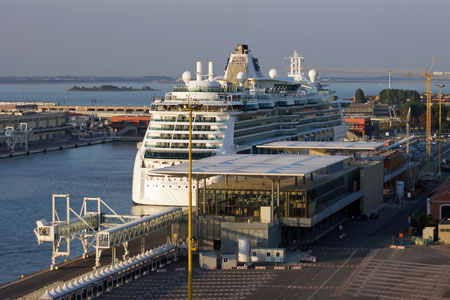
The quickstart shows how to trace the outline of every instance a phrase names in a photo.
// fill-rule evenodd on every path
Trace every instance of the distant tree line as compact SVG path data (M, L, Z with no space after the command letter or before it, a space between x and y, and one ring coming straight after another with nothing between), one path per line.
M83 87L75 86L68 90L69 91L155 91L149 86L145 86L141 89L138 89L124 86L120 87L112 85L102 85L98 87L97 86L91 87Z
M421 101L420 97L420 93L414 90L388 89L384 89L379 92L379 103L397 106L399 110L401 119L406 120L408 109L411 108L410 122L410 126L414 128L425 129L426 125L426 104ZM431 107L431 121L432 129L439 129L439 104L435 103ZM446 120L450 118L450 111L446 105L442 105L442 130L447 131L450 127L450 122ZM363 90L357 89L355 92L355 103L365 103L366 101Z

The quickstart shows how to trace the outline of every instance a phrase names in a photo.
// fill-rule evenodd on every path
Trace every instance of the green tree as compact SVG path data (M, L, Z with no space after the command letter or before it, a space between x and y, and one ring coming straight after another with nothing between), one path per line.
M355 92L354 102L357 103L364 103L366 102L365 95L362 89L358 88Z
M385 89L379 92L379 99L380 103L383 103L391 105L398 105L400 108L404 102L420 102L420 95L417 91L413 90L390 89Z

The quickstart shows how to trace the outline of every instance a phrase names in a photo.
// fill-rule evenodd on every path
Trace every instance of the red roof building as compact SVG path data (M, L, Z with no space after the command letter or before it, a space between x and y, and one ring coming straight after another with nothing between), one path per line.
M445 218L450 218L450 180L446 180L441 184L431 193L429 205L429 213L433 220L437 222Z

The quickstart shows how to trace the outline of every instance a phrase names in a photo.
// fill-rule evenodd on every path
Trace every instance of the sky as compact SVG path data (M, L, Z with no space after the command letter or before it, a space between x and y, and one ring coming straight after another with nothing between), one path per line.
M450 71L450 40L447 33L450 28L450 1L442 0L221 0L0 0L0 76L58 76L62 75L131 76L158 75L180 76L186 70L195 71L195 62L201 59L207 67L207 61L215 61L215 72L222 76L227 57L239 43L247 44L259 60L264 74L273 67L281 74L287 71L288 61L284 59L296 48L305 58L305 67L365 67L392 68L408 70L428 69L434 56L438 58L434 71Z

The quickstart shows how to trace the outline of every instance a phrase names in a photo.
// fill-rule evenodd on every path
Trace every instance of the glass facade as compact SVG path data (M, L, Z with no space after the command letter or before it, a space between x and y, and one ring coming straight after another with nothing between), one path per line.
M277 193L275 187L273 196L274 202L274 214L286 218L310 218L324 209L351 193L359 191L360 187L359 176L359 169L354 169L338 176L330 175L326 175L316 183L309 178L304 185L300 184L295 186L293 178L285 179L280 182L279 207L277 205ZM267 179L256 179L252 178L248 183L246 179L240 180L239 184L232 182L228 186L222 182L207 187L205 198L203 189L199 189L199 211L208 215L213 215L243 217L252 219L259 220L261 206L271 206L272 196L271 181ZM259 182L255 184L255 180ZM263 186L268 188L261 188Z

